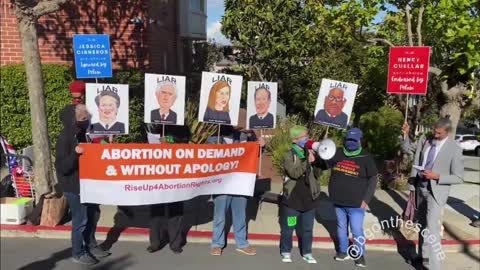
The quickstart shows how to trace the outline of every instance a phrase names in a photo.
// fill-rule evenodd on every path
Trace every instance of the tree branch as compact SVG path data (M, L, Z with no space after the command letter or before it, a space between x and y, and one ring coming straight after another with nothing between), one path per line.
M257 72L262 82L263 80L264 82L264 78L259 68L255 63L254 65L253 65Z
M446 80L441 78L442 70L436 67L429 67L429 72L434 74L438 77L440 81L441 91L446 95L448 95L448 84Z
M377 42L386 44L387 45L391 47L394 47L394 44L388 40L387 39L379 38L369 38L371 39L367 39L367 43L368 42L376 44Z
M422 25L423 13L425 9L423 2L422 3L419 10L417 24L417 29L416 27L417 34L417 38L418 46L423 46L422 37Z
M409 5L407 3L405 7L406 17L407 32L408 42L409 46L413 46L413 37L411 23L411 16L410 11L411 9Z
M47 1L43 0L45 1L40 1L33 9L34 13L36 17L40 17L44 15L58 11L61 7L64 4L71 0L57 0Z

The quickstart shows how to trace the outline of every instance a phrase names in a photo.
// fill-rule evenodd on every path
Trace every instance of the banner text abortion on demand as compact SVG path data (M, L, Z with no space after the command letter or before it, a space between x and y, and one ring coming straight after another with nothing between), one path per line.
M173 149L104 149L101 158L103 160L126 160L135 159L139 160L146 159L146 160L153 159L170 159L174 158L181 159L191 159L195 158L202 159L229 158L242 156L245 152L245 148L241 147L235 147L237 148L221 149L175 149L175 154Z

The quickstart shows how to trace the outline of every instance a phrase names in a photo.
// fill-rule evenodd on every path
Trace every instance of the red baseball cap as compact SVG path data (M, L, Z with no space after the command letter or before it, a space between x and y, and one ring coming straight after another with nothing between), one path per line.
M85 94L85 86L86 86L85 82L80 80L76 80L71 83L69 87L71 93L76 93Z

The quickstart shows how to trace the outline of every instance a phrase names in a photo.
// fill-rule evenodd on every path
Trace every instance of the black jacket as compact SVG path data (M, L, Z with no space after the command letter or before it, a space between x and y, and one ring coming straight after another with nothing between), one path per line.
M59 136L56 145L56 154L55 165L58 181L60 186L64 192L70 192L79 194L79 156L75 151L75 147L80 143L86 141L85 132L78 132L79 130L76 125L75 116L75 105L68 105L60 112L60 119L64 127Z

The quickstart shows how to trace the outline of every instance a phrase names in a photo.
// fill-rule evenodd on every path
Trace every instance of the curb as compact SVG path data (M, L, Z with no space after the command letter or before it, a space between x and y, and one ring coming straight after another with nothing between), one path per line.
M70 239L71 226L58 226L54 227L26 225L9 225L1 224L0 229L1 237L29 237L59 239ZM398 241L391 239L367 239L368 249L374 250L397 251L399 245L418 245L418 240L408 240ZM473 240L442 240L442 245L445 252L458 252L466 250L464 249L480 250L480 238ZM149 229L143 228L126 228L120 233L119 241L135 241L148 242ZM249 233L248 238L251 243L255 245L278 245L281 236L277 234L269 234ZM210 243L212 234L212 231L190 231L187 236L188 243ZM331 249L335 247L333 238L328 237L313 237L313 248L320 248ZM97 227L97 238L100 240L105 240L109 231L113 228L110 227ZM228 237L228 243L234 243L234 235L229 232ZM294 235L294 244L298 239ZM122 230L122 228L117 229Z

